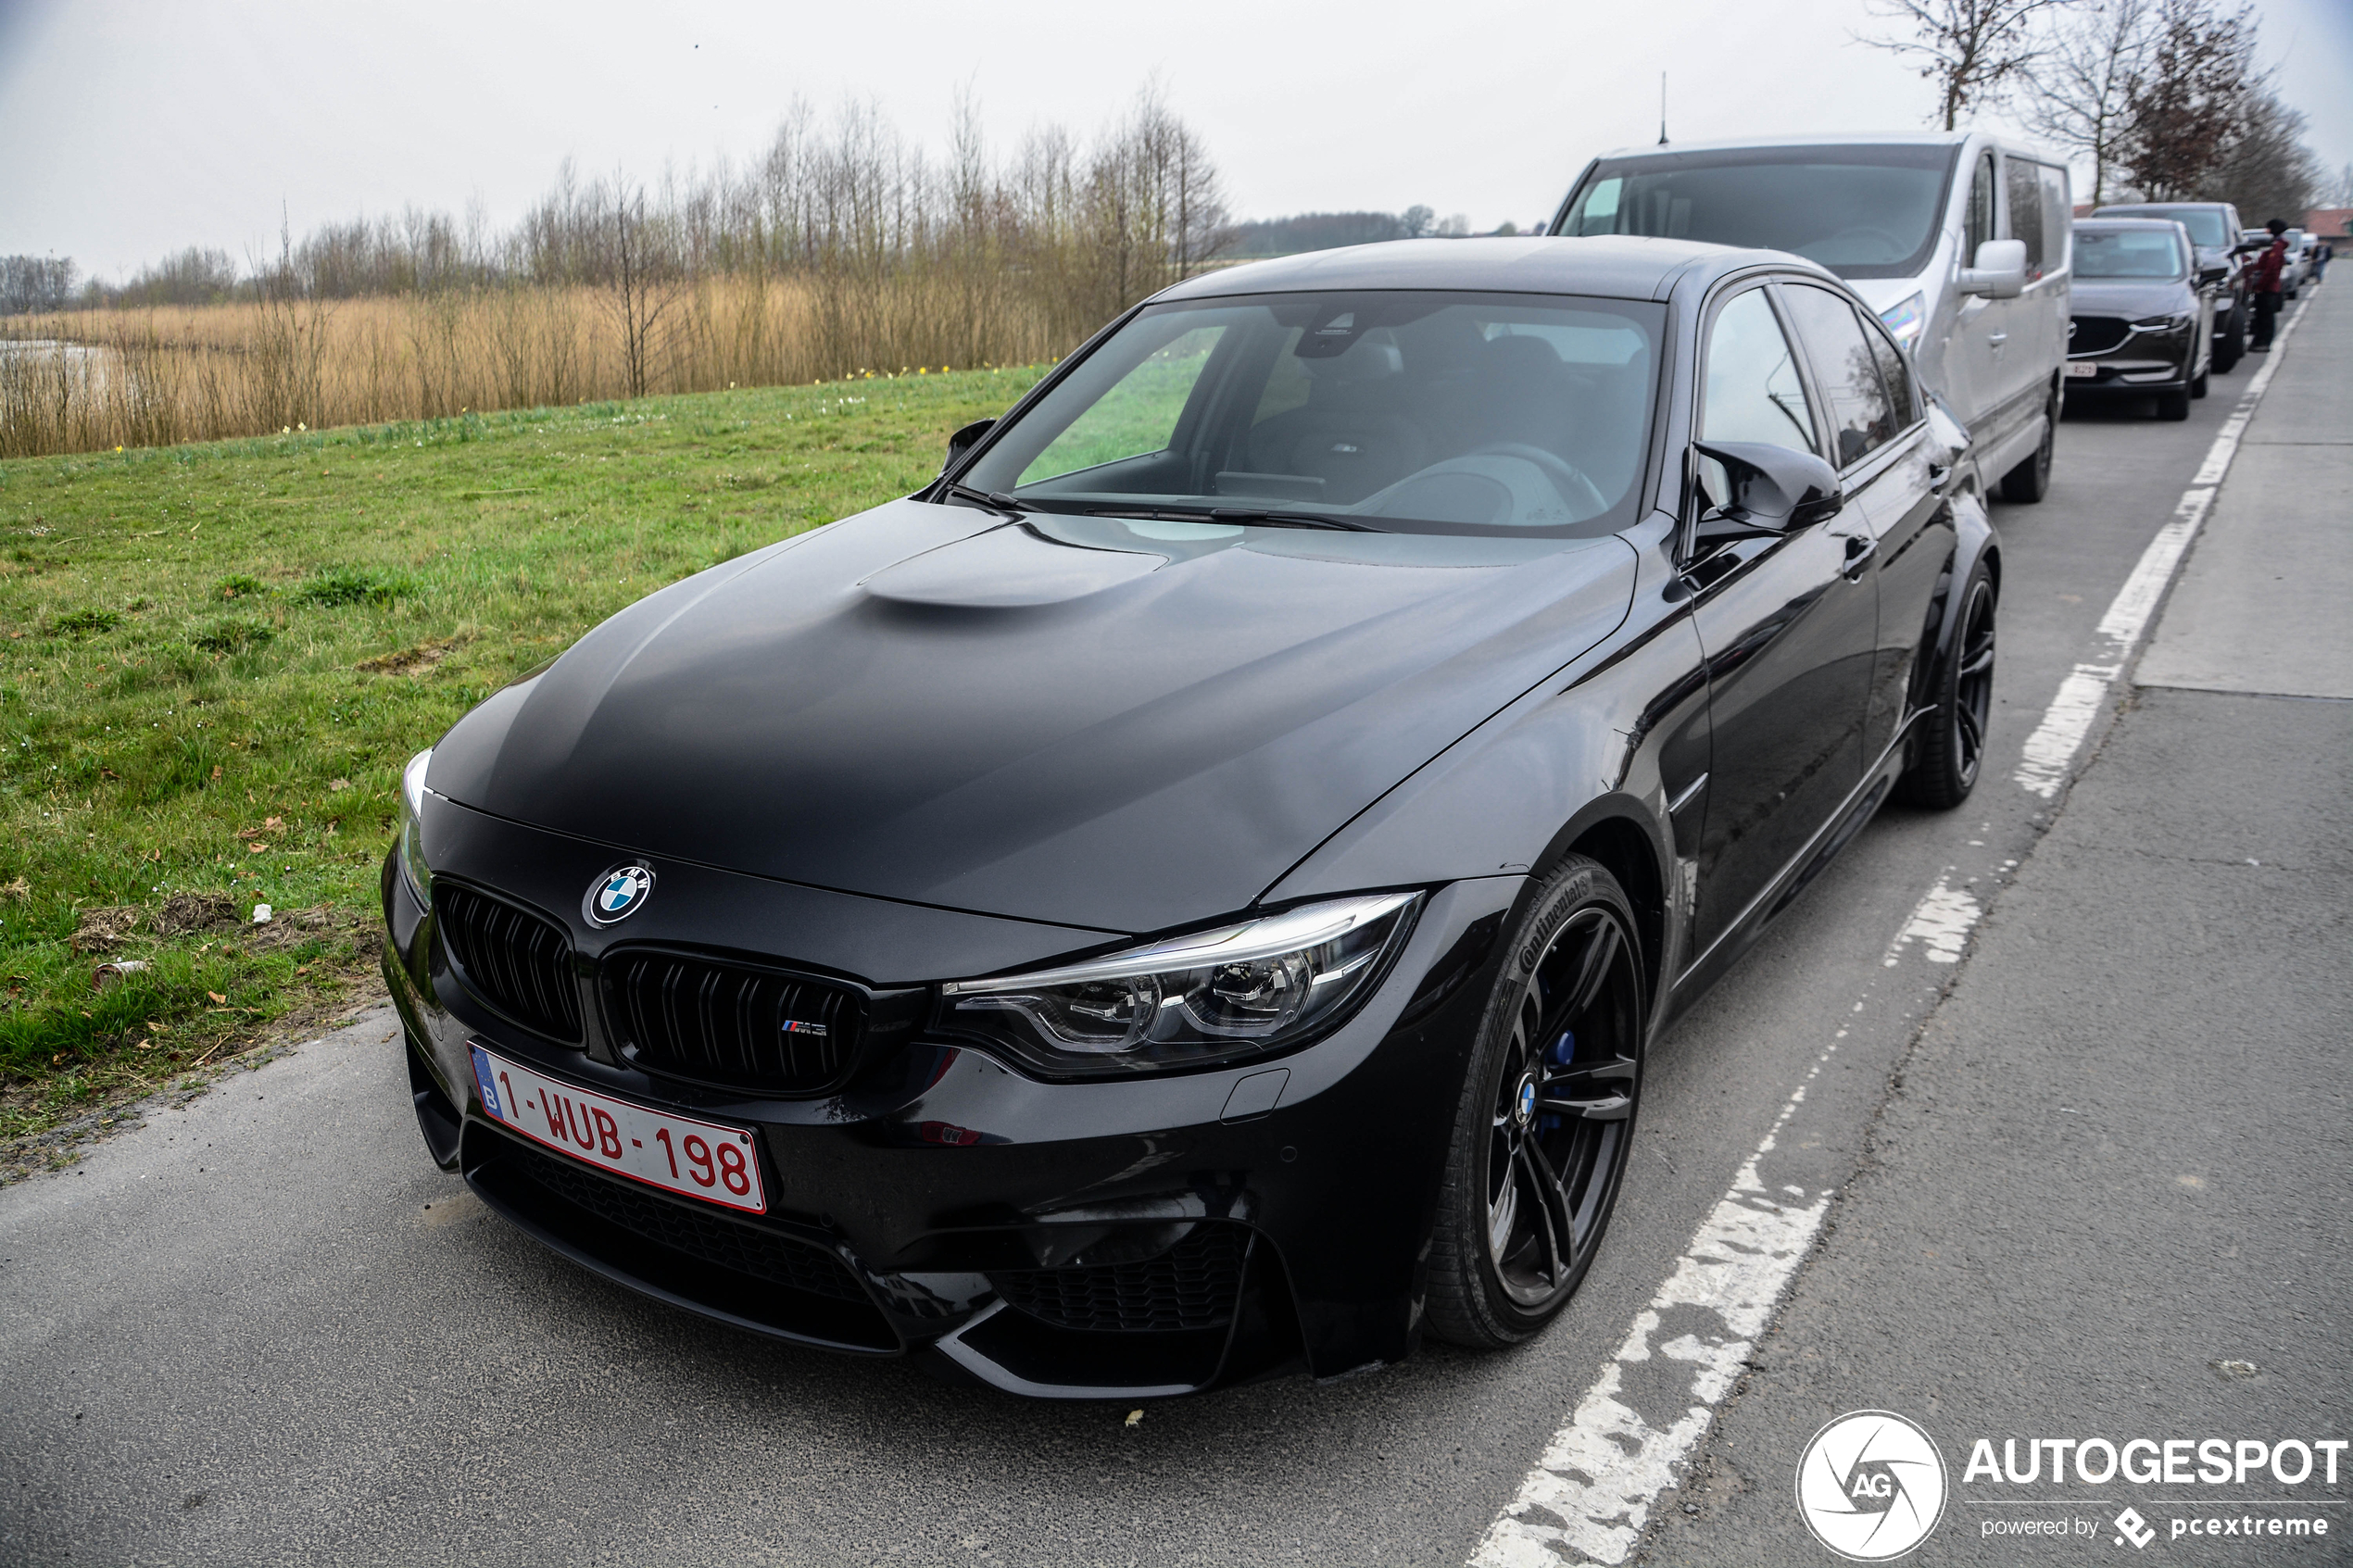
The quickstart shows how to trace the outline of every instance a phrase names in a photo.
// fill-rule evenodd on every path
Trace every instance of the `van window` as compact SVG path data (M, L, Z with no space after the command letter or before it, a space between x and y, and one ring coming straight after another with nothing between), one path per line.
M1818 144L1791 147L1646 153L1603 160L1581 180L1554 232L1567 235L1635 234L1791 251L1820 263L1845 279L1911 277L1925 261L1939 235L1957 155L1951 145Z
M1974 266L1978 248L1984 243L1996 237L1994 163L1993 155L1989 151L1980 156L1972 174L1966 216L1964 266Z
M1850 304L1842 296L1810 285L1792 284L1783 290L1797 329L1827 400L1837 451L1834 463L1843 470L1860 461L1897 433L1899 426L1871 348Z
M2047 274L2067 269L2071 259L2072 205L2069 173L2064 168L2039 164L2035 166L2041 187L2045 232L2048 252L2044 269Z
M2007 157L2004 163L2009 229L2007 237L2022 241L2026 248L2026 279L2031 282L2039 280L2045 273L2045 223L2037 166L2021 158Z

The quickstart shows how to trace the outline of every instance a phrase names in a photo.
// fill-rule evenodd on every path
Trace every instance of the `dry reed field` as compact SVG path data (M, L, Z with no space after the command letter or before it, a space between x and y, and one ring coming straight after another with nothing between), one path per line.
M298 300L62 313L9 320L0 347L0 458L143 446L517 408L557 407L621 396L827 382L871 372L925 372L1045 360L1082 333L1018 274L920 271L871 282L718 274L660 294L635 385L612 289L521 285L325 301Z

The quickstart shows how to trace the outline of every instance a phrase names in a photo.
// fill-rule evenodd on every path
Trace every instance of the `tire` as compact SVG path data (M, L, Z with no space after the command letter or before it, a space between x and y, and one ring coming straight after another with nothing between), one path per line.
M2205 399L2209 394L2209 372L2202 370L2190 384L2189 391L2190 396L2195 399Z
M1546 879L1516 928L1472 1047L1442 1181L1428 1278L1427 1323L1436 1336L1466 1348L1492 1350L1522 1343L1541 1331L1570 1299L1601 1243L1627 1165L1640 1094L1648 1006L1636 920L1623 890L1600 863L1573 855Z
M2157 417L2161 420L2179 421L2188 420L2191 410L2192 395L2187 389L2160 393L2156 399Z
M2055 392L2045 404L2045 432L2034 454L2008 471L2001 481L2000 493L2003 499L2011 503L2029 504L2040 502L2047 495L2060 408L2058 396Z
M1968 799L1982 771L1995 663L1998 597L1987 566L1981 559L1965 583L1952 654L1941 661L1931 691L1938 707L1927 721L1912 761L1894 787L1895 799L1931 809L1951 809Z
M2233 311L2226 330L2219 332L2211 351L2211 369L2214 374L2230 374L2246 352L2246 330L2244 307Z

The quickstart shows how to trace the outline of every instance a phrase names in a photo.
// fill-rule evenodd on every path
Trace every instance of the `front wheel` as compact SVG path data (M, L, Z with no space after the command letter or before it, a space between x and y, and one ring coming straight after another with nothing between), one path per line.
M2041 501L2046 495L2053 465L2057 427L2061 407L2058 395L2055 390L2046 402L2045 433L2035 452L2004 476L2000 485L2001 498L2013 503L2033 503Z
M1505 960L1481 1021L1460 1100L1441 1194L1428 1289L1428 1323L1435 1336L1463 1347L1491 1350L1526 1341L1558 1314L1592 1262L1627 1164L1642 1074L1647 1003L1637 929L1629 902L1611 873L1597 862L1573 855L1546 880L1513 932Z
M2246 309L2242 307L2232 311L2227 326L2218 333L2212 349L2211 367L2214 373L2229 374L2245 353L2246 340Z
M1923 732L1912 762L1897 783L1894 794L1899 800L1938 810L1958 807L1970 794L1982 770L1994 671L1996 642L1996 596L1988 568L1982 561L1972 569L1965 587L1960 619L1951 654L1939 668L1932 692L1938 707L1923 722Z

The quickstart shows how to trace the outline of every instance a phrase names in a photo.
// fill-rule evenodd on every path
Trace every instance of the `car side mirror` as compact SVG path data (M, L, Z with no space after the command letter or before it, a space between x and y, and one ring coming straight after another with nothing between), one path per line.
M1697 539L1704 543L1788 533L1826 521L1843 509L1843 491L1837 472L1819 457L1768 444L1742 442L1693 443L1693 450L1725 468L1731 495L1728 501L1713 508L1699 521Z
M960 459L991 430L997 421L993 419L984 419L973 422L952 433L949 439L946 459L941 470L943 474L954 468Z
M2018 296L2024 288L2027 258L2025 242L2012 239L1985 241L1978 248L1971 267L1962 270L1957 283L1957 292L1964 295L1980 295L2000 299Z

